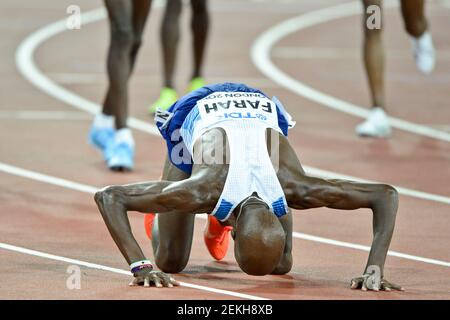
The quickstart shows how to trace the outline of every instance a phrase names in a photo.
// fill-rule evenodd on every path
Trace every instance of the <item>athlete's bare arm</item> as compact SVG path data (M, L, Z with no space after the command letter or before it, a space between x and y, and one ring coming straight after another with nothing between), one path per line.
M329 180L307 176L304 172L294 151L285 137L281 137L280 150L280 169L277 175L284 190L289 207L296 209L307 209L321 207L327 207L335 209L351 210L362 208L370 208L373 213L373 224L374 238L366 267L363 276L352 280L352 288L383 290L401 289L402 288L383 279L383 273L385 261L394 229L398 203L398 193L393 187L383 184L369 184L340 180ZM374 273L372 277L367 276Z
M119 249L129 264L133 262L145 259L144 254L133 236L127 214L128 211L135 211L143 213L156 212L164 214L177 213L191 214L201 212L212 212L220 196L226 178L227 168L223 165L216 165L194 164L191 176L187 179L179 181L155 181L117 186L109 186L95 193L95 200L110 233ZM215 143L214 132L212 130L203 136L202 152L209 154ZM170 171L172 165L167 161L165 171Z
M137 211L143 213L155 212L162 213L187 213L206 212L210 211L214 208L215 202L207 200L212 197L205 196L208 192L207 186L196 178L193 177L188 179L174 182L168 181L156 181L118 186L110 186L98 191L95 195L95 200L111 235L128 263L145 259L144 254L133 236L127 214L128 211Z

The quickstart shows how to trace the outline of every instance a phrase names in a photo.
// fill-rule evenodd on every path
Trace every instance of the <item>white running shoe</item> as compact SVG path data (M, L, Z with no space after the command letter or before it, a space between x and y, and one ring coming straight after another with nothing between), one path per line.
M436 57L435 50L430 32L425 32L423 35L417 38L411 37L412 48L414 56L418 70L425 74L431 73L434 69L436 61Z
M370 137L377 137L381 138L383 137L387 137L391 134L391 130L388 117L383 109L379 107L374 107L370 112L367 120L360 124L356 127L356 131L357 135L361 136Z

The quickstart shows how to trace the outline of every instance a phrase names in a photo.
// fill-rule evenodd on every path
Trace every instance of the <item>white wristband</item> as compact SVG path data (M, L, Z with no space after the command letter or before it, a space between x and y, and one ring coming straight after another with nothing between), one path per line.
M142 269L147 268L153 269L153 266L150 260L146 259L144 260L138 261L131 264L130 265L131 273L135 274L136 273Z
M132 269L139 266L149 264L151 265L152 264L150 260L146 259L147 260L143 260L135 262L131 264L130 263L130 268Z

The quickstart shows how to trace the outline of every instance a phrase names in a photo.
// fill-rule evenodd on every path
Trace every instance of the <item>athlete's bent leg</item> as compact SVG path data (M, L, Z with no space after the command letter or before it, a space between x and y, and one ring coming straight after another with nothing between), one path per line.
M140 0L134 1L133 12L133 21L132 19L134 36L133 39L133 44L130 57L131 61L131 65L130 72L132 72L136 61L136 57L139 50L142 44L143 33L152 2L152 0Z
M191 27L193 38L192 44L193 48L193 69L188 90L189 91L193 91L205 85L205 83L202 77L202 70L205 50L209 28L208 0L191 0L192 14L191 23Z
M402 0L401 3L402 13L406 31L410 34L413 50L413 54L416 61L416 65L419 70L424 73L427 74L433 71L435 64L436 56L431 34L428 30L428 22L425 16L425 0Z
M108 88L103 107L103 114L115 116L116 129L120 129L126 127L126 122L128 110L128 79L131 72L131 53L134 42L134 35L132 19L133 13L133 3L125 0L105 0L105 4L108 14L110 25L110 43L107 60Z
M380 8L382 4L381 0L363 0L364 6L363 24L364 34L363 54L364 58L364 65L371 95L371 110L366 120L356 127L356 132L359 136L376 137L385 137L389 136L391 131L388 118L385 112L384 68L384 62L385 60L382 36L383 32L382 18L380 28L373 28L367 24L371 11L368 12L369 7L374 5Z
M191 249L194 226L195 215L191 215L172 213L158 215L154 222L153 229L152 245L156 264L162 270L169 273L177 273L183 270L187 264L189 259ZM166 157L162 180L179 181L189 178L188 174L180 170L170 163Z
M425 0L401 0L401 9L406 31L408 32L408 34L416 38L420 37L422 34L428 30L428 23L424 13L425 9Z
M179 19L182 8L182 4L181 0L167 0L166 6L160 32L160 38L163 51L164 73L164 87L174 88L173 77L175 67L178 43L180 38L179 25Z
M107 62L108 88L104 99L102 111L95 118L89 133L89 139L90 143L102 151L105 160L107 161L111 158L116 133L116 129L125 129L128 109L127 88L127 83L130 72L130 53L132 49L134 40L132 21L133 2L124 0L104 0L108 14L110 26L110 43L108 51Z
M178 96L174 85L173 78L175 69L178 43L180 38L179 21L182 8L182 0L168 0L166 4L164 15L160 31L160 39L162 48L164 77L163 87L157 100L149 107L149 113L154 114L158 108L166 110L178 99Z
M151 0L138 0L134 1L114 0L105 0L105 5L107 9L110 25L110 43L108 55L107 67L109 84L103 106L103 114L115 117L115 126L116 132L112 131L108 136L108 141L103 144L104 157L110 170L132 170L134 166L135 143L131 130L127 128L128 108L128 81L133 69L138 51L142 40L142 34L151 4Z

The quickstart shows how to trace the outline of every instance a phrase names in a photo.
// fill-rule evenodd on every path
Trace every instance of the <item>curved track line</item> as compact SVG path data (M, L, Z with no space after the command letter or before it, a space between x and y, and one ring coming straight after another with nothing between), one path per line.
M36 65L33 58L34 53L41 43L56 35L66 31L66 20L62 19L41 28L32 33L21 43L16 52L16 65L20 72L25 78L42 91L59 100L78 109L94 114L100 110L99 105L55 83L42 72ZM306 240L335 245L366 251L368 247L356 244L338 241L297 232L294 232L294 237L301 239ZM400 187L396 187L401 194L427 200L450 204L450 198L405 188ZM83 25L96 22L106 18L105 9L101 8L82 13L82 21ZM129 122L130 127L154 135L159 135L157 128L153 125L138 119L130 117ZM308 166L304 166L305 170L311 174L331 178L339 177L344 179L349 178L354 180L365 181L358 178L345 175ZM407 259L425 262L425 260L436 261L436 264L450 266L447 262L398 253L398 256ZM11 173L11 168L22 170L22 169L3 164L1 171ZM30 178L30 176L21 174L22 171L13 174ZM5 171L5 165L9 167L8 171Z
M329 95L311 87L281 71L270 59L270 53L273 46L279 41L290 34L324 23L362 13L361 1L354 1L310 12L284 21L274 26L267 30L256 39L251 50L251 58L255 66L267 77L271 79L279 85L297 94L326 107L334 109L357 117L364 118L368 116L368 109L356 105ZM394 117L390 117L391 125L395 128L416 134L444 141L450 142L450 134L446 132L434 129L430 127L413 123ZM384 7L393 7L397 5L397 1L386 1Z
M34 65L33 54L39 44L60 33L67 30L65 24L65 19L50 24L34 33L24 41L20 45L16 53L16 65L23 76L37 87L51 96L68 104L76 108L87 112L93 114L97 113L100 109L99 105L72 92L58 85L46 76ZM258 300L265 300L266 298L242 294L234 292L212 288L186 283L181 284L185 286L198 289L247 299ZM100 8L82 14L82 24L92 23L103 19L107 16L104 8ZM160 135L156 127L138 119L130 118L128 122L131 127L155 135ZM79 191L92 193L96 188L75 183L62 179L51 177L49 183L63 186L60 184L72 183L71 188ZM34 179L38 180L43 177L49 177L38 173L28 172L34 175ZM77 264L88 266L80 261ZM21 172L16 170L16 174Z
M16 52L16 65L20 72L25 78L42 91L59 100L71 106L92 114L99 112L101 106L77 94L54 82L41 71L35 64L33 55L40 44L56 35L67 31L66 24L66 20L62 19L41 28L29 35L19 46ZM422 199L450 204L450 197L432 194L407 188L395 186L401 194ZM159 136L158 129L152 124L133 117L129 117L128 122L129 126L133 128L150 134ZM327 178L333 178L340 177L344 179L348 178L360 181L368 182L370 181L308 166L303 167L308 173L321 176ZM102 8L89 11L82 14L82 25L96 22L106 18L106 14L105 9Z
M81 96L76 94L57 84L49 78L37 68L34 62L33 55L40 44L53 37L67 30L66 23L66 19L62 19L46 26L34 32L21 43L16 52L16 65L22 75L30 82L38 88L53 97L63 102L76 108L95 115L101 108L99 105ZM138 119L129 117L128 121L129 127L155 135L159 135L159 132L155 126ZM96 22L106 18L106 10L103 8L92 10L82 14L82 25Z
M13 166L0 162L0 171L7 173L41 182L50 184L73 190L91 194L94 194L98 189L98 188L64 179L28 170ZM293 232L293 236L300 239L342 247L365 251L370 251L370 247L362 245L325 238L307 234L297 232ZM448 267L450 267L450 262L416 256L389 250L388 255L415 261ZM206 219L206 214L196 214L196 218Z

